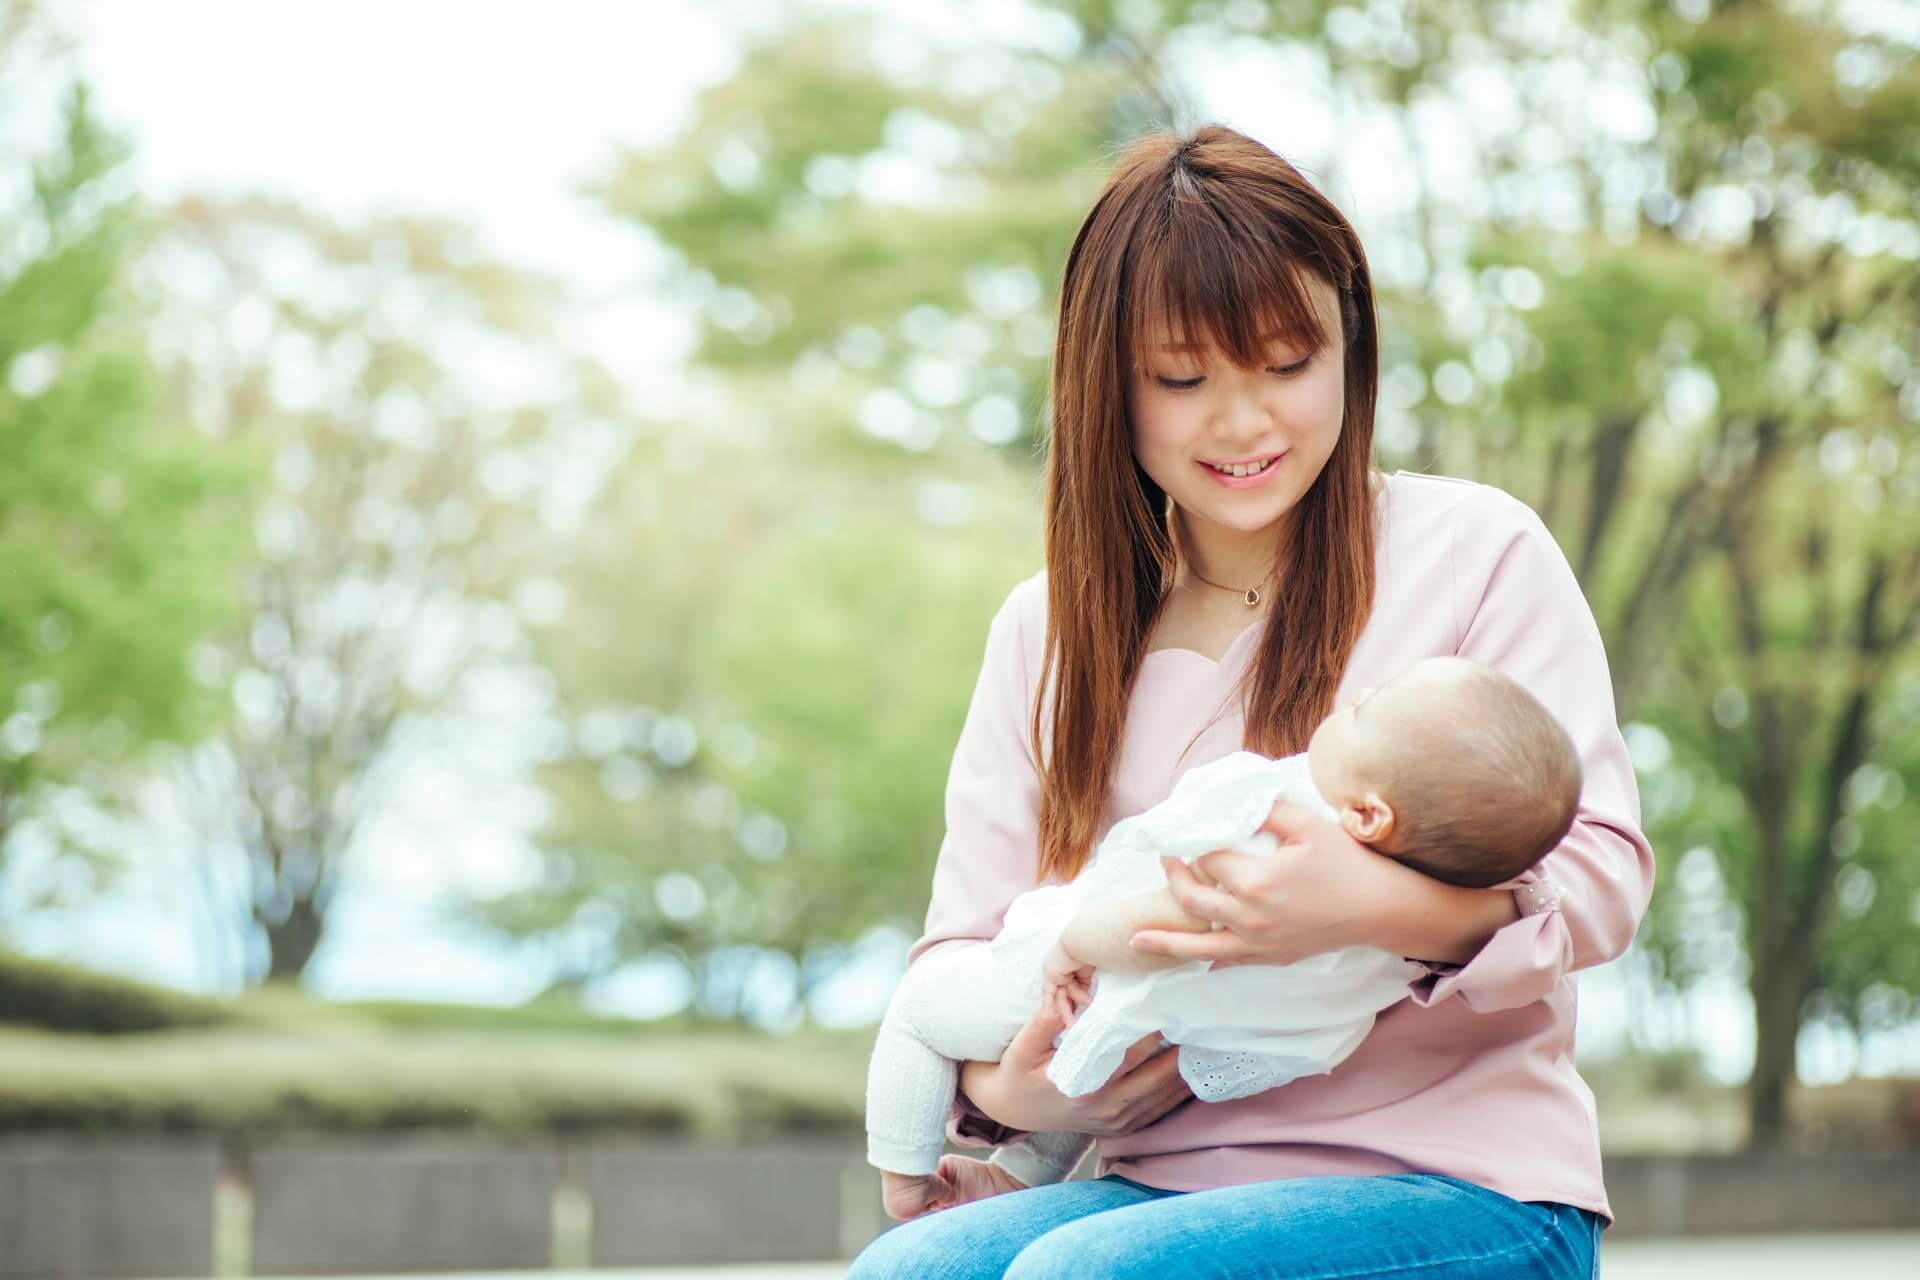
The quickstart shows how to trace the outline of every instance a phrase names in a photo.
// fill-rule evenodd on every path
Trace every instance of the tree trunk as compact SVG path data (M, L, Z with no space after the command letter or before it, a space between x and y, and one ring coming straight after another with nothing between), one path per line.
M1764 1150L1785 1146L1790 1135L1785 1099L1795 1076L1796 1045L1807 984L1803 975L1790 969L1775 976L1764 976L1757 965L1752 990L1756 1014L1756 1058L1748 1089L1749 1149Z
M311 899L302 898L296 901L285 919L279 922L263 921L259 922L267 935L270 957L266 981L294 983L301 976L316 951L324 929L324 919Z
M1590 449L1590 483L1575 576L1584 589L1590 592L1606 538L1623 493L1637 427L1636 418L1625 416L1598 424Z

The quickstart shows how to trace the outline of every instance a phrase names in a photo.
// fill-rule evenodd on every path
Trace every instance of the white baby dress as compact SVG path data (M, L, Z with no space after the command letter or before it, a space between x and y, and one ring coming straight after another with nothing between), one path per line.
M1328 1072L1359 1046L1380 1011L1404 997L1423 968L1383 949L1355 945L1286 965L1250 964L1214 969L1204 960L1146 972L1097 971L1089 1004L1057 1040L1048 1078L1067 1097L1092 1092L1112 1077L1128 1046L1157 1029L1180 1048L1179 1071L1200 1100L1214 1102L1248 1096L1300 1077ZM1257 854L1273 848L1271 835L1255 835L1277 800L1285 799L1328 817L1337 816L1311 780L1304 752L1277 760L1242 750L1184 773L1166 800L1109 828L1088 866L1071 883L1034 888L1013 900L990 947L1008 978L1038 1001L1041 962L1068 921L1085 905L1151 892L1168 884L1158 858L1169 854L1187 861L1221 847Z
M1167 884L1159 856L1195 857L1221 847L1262 854L1276 846L1257 830L1280 798L1332 817L1332 810L1312 784L1304 754L1277 760L1242 751L1188 771L1159 805L1113 825L1080 875L1068 884L1037 887L1012 900L994 940L936 949L910 968L893 995L869 1061L866 1107L868 1158L876 1167L904 1174L930 1175L940 1160L947 1114L955 1096L959 1060L996 1061L1040 1004L1042 961L1067 923L1085 905L1151 892ZM1090 1002L1056 1041L1048 1077L1065 1096L1086 1095L1110 1079L1130 1045L1157 1031L1179 1046L1178 1068L1198 1099L1213 1103L1245 1097L1308 1075L1328 1073L1359 1045L1380 1010L1402 999L1424 968L1383 950L1355 945L1286 965L1250 964L1214 969L1204 960L1146 972L1096 971ZM1024 1182L1059 1181L1071 1171L1090 1141L1075 1133L1033 1133L995 1155Z

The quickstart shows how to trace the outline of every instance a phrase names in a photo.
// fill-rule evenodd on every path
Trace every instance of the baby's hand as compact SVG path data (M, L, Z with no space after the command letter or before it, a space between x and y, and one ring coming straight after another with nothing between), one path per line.
M1056 940L1042 963L1042 1005L1054 1009L1067 1027L1072 1025L1078 1013L1091 999L1090 986L1094 969L1082 964L1069 953L1062 940Z

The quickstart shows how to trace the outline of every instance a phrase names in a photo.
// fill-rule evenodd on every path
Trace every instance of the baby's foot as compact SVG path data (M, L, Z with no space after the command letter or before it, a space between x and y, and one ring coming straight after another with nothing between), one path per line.
M948 1184L950 1191L933 1205L934 1209L944 1209L1014 1191L1027 1189L1027 1184L1020 1181L1001 1167L989 1161L947 1154L941 1159L936 1176Z
M914 1218L927 1211L936 1198L951 1191L950 1187L938 1173L930 1175L910 1175L882 1170L883 1208L889 1217L902 1221Z

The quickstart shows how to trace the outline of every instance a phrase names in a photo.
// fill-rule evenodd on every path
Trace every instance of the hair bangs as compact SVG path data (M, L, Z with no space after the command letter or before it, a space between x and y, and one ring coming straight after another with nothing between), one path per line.
M1126 365L1141 377L1151 373L1156 355L1217 352L1242 369L1256 369L1271 361L1274 344L1284 342L1306 356L1316 355L1329 344L1329 334L1307 279L1312 272L1248 219L1234 217L1203 197L1173 202L1165 218L1145 221L1131 250L1121 338Z

